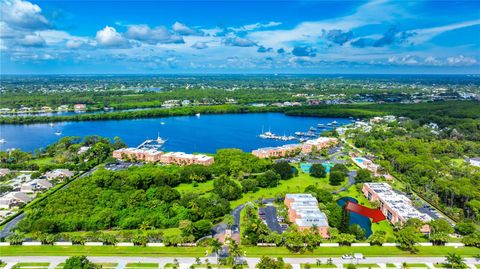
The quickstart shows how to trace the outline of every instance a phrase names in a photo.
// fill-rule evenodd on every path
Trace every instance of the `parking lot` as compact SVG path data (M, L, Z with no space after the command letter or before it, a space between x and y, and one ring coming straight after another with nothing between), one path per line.
M271 231L275 231L279 233L280 234L289 226L283 223L284 220L277 215L277 208L271 204L267 204L264 208L259 208L259 216L268 227Z

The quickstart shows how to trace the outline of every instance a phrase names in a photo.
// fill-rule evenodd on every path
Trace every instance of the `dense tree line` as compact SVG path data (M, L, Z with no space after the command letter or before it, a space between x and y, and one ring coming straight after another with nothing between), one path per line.
M466 164L464 158L480 156L480 142L467 140L467 135L451 134L451 129L439 130L434 130L421 124L415 120L408 120L397 123L392 123L387 126L378 126L368 133L360 132L350 133L356 146L366 148L376 156L375 162L381 165L383 169L396 176L406 183L408 188L412 189L430 202L441 208L447 213L456 219L470 218L480 222L480 171L474 167ZM365 175L361 172L362 181Z

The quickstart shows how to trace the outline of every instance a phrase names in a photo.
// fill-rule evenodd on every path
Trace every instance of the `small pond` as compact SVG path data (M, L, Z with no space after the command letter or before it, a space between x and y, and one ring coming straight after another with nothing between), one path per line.
M365 230L367 239L372 233L371 226L371 221L369 218L354 212L349 212L349 225L357 224L362 228ZM355 199L351 197L344 197L338 200L337 199L337 204L342 207L346 204L347 201L358 203L359 202Z

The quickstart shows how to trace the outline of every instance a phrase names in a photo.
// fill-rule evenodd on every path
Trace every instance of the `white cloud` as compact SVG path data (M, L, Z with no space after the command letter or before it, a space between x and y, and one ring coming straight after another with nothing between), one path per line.
M27 35L23 38L19 40L18 41L19 44L23 46L30 47L41 47L45 46L46 43L44 39L39 35L38 35L30 34L32 35Z
M147 43L148 44L153 44L166 43L164 44L174 43L178 44L181 43L185 43L182 37L178 35L174 34L169 31L165 27L161 26L155 28L151 28L147 25L130 25L125 35L128 38Z
M201 36L205 34L202 31L194 29L191 28L186 25L179 22L175 22L172 26L173 31L179 34L180 35L196 35Z
M108 26L107 26L101 30L97 31L96 35L96 39L98 43L100 46L109 47L115 47L119 48L124 47L128 47L129 45L128 41L119 33L117 32L115 28Z
M208 48L208 46L206 42L196 42L190 47L197 49L204 49Z
M480 20L475 20L471 21L468 21L452 24L436 27L419 29L408 31L416 34L414 35L408 39L410 41L416 44L424 43L425 42L435 37L436 36L445 32L454 30L467 27L478 25L480 25Z
M41 29L49 27L49 23L47 19L41 14L41 8L37 5L27 1L19 0L4 0L0 2L0 16L4 22L6 22L9 26L13 28L26 29L32 30L33 29Z
M477 60L473 58L469 57L466 57L462 55L458 55L460 56L450 57L447 58L447 62L449 65L460 66L464 66L473 65L477 63Z
M262 28L266 28L278 26L282 24L281 22L269 21L271 22L265 23L257 23L244 25L240 27L230 27L227 29L234 31L251 31L256 30Z

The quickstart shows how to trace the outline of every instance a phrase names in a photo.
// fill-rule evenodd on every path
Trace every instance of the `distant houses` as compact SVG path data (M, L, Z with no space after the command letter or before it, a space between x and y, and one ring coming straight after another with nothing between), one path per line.
M26 194L22 192L10 192L5 195L6 196L0 197L0 208L3 209L9 209L13 207L28 203L32 200L32 198Z
M74 176L74 172L71 171L67 169L56 169L45 173L45 175L49 180L60 179L64 179L69 178Z
M75 112L85 111L86 109L86 104L75 104L73 107Z

